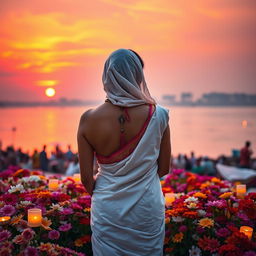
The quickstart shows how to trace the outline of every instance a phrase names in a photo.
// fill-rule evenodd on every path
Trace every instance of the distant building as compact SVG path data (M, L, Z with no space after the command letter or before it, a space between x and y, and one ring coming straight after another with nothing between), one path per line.
M175 105L176 103L176 96L174 95L163 95L162 100L163 98L164 104L171 105Z
M193 94L189 92L185 92L181 93L181 99L180 103L186 105L188 104L192 104L193 102Z

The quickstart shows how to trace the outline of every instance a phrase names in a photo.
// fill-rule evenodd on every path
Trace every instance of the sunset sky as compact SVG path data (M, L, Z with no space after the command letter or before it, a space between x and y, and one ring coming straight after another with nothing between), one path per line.
M48 100L44 90L51 87L55 89L56 93L53 98L65 97L69 99L100 100L104 98L101 79L104 62L110 53L119 48L131 48L138 52L145 61L145 76L152 95L159 99L164 94L179 94L184 91L193 92L196 98L202 94L209 91L256 93L256 0L250 0L110 0L97 0L93 1L79 0L2 0L0 8L1 21L0 34L0 100L14 100L21 101Z

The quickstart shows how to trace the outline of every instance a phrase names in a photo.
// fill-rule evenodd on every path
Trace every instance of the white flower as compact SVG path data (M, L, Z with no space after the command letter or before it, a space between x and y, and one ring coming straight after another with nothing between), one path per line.
M199 217L204 217L206 215L206 211L200 209L198 210L197 210Z
M228 188L222 188L221 187L220 192L223 193L230 191L230 189Z
M198 198L191 196L193 197L189 197L183 202L188 203L192 202L197 203L198 202Z
M18 192L21 193L25 192L25 190L22 184L18 184L15 186L11 186L9 190L7 191L10 193L14 193Z
M50 208L53 210L55 210L62 211L63 209L63 207L58 204L52 204Z
M28 177L23 177L21 180L21 181L26 183L29 182L37 182L41 181L41 178L39 176L35 175L32 175Z
M202 254L201 255L201 250L197 247L196 246L192 246L191 250L190 248L189 251L189 256L201 256Z
M23 206L27 206L33 203L30 201L22 201L19 203Z
M173 223L174 222L183 222L184 220L185 219L179 216L175 217L174 215L172 218Z

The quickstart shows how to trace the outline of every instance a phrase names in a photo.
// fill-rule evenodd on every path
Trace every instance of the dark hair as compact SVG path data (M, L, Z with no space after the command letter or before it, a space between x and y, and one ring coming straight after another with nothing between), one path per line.
M246 147L250 147L251 143L250 141L246 141Z
M138 53L131 49L127 49L133 52L138 58L142 66L143 69L144 67L144 63L142 59L139 55Z

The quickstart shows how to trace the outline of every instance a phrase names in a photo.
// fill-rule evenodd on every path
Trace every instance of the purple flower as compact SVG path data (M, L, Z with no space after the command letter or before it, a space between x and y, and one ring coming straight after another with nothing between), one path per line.
M245 221L249 221L249 219L247 215L241 212L240 212L238 213L237 214L237 218L238 216L241 220Z
M0 242L1 242L8 239L10 236L11 238L11 234L8 230L4 230L0 232Z
M71 229L72 227L73 226L69 223L67 224L62 225L57 229L60 231L65 232Z
M220 237L227 237L230 233L230 231L226 228L221 228L216 231L216 235Z
M27 247L24 252L24 255L27 256L38 256L39 255L37 249L34 247Z
M0 209L0 214L4 216L11 216L16 212L15 208L11 205L6 205Z
M73 212L74 212L72 208L64 208L61 212L62 214L67 215L73 214Z
M48 238L52 240L58 240L60 236L60 233L56 230L51 230L48 234Z

